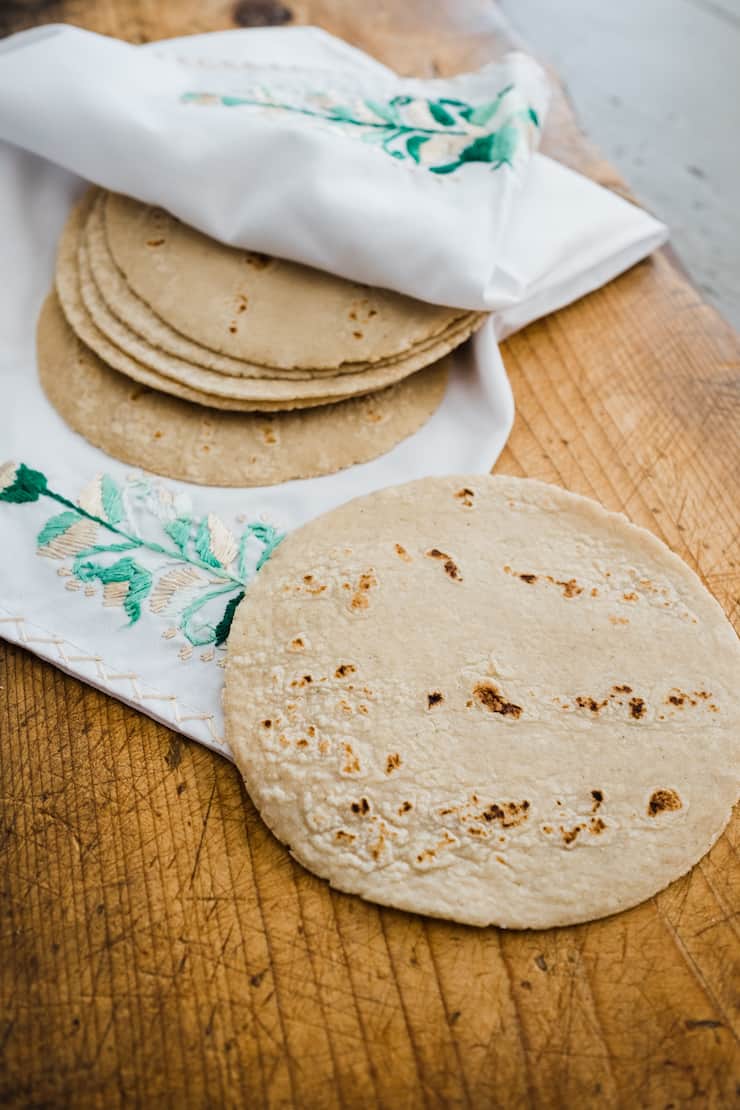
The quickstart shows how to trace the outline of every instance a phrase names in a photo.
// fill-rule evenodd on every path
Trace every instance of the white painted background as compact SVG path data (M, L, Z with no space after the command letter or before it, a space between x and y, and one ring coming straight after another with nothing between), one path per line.
M671 227L673 245L703 296L740 330L740 0L501 0L500 6L535 54L554 65L567 87L585 131L621 173L637 198Z

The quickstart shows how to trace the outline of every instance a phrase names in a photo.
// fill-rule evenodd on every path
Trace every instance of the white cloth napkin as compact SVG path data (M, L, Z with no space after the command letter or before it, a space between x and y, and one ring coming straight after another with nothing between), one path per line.
M68 671L224 754L220 700L223 647L217 644L242 589L280 534L356 495L427 474L487 472L498 457L512 427L513 400L495 340L592 290L648 254L667 237L664 225L612 194L540 155L513 154L513 167L471 162L443 175L338 132L333 122L303 127L277 110L177 100L183 91L235 90L267 63L298 97L308 70L321 74L332 105L358 87L366 94L486 103L502 78L493 68L455 82L405 82L357 51L313 28L219 33L136 48L67 28L54 27L9 38L0 48L0 228L0 383L0 460L15 460L0 470L0 636L22 644ZM214 235L435 300L494 309L490 322L456 358L446 400L424 428L381 458L330 476L257 489L212 490L133 473L70 431L43 397L35 371L34 330L39 307L51 283L56 241L74 196L84 187L79 172L94 181L164 205ZM535 64L521 57L507 63L538 106L544 95ZM272 161L257 167L252 140Z

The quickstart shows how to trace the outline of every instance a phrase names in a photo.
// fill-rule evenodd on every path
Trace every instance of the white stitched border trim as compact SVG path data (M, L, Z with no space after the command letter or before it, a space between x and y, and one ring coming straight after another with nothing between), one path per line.
M182 712L177 695L160 693L147 685L135 671L119 672L108 666L102 656L80 653L81 649L69 641L34 624L21 615L13 615L4 610L8 615L0 617L0 636L26 647L82 680L140 709L148 715L168 726L174 725L193 739L229 758L231 754L223 739L216 730L213 714L203 713L184 706ZM128 692L113 692L110 683L128 682ZM150 703L158 703L163 708L158 712ZM187 723L191 727L184 729L180 727ZM92 664L93 668L79 665Z

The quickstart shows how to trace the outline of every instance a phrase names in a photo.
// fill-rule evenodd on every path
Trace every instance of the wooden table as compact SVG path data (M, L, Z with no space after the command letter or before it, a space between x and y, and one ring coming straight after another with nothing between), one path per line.
M295 865L258 819L233 766L14 647L0 650L0 808L0 1102L15 1106L348 1106L727 1107L738 1076L737 920L739 879L736 821L692 873L637 909L587 926L522 934L466 928L386 910L334 892ZM526 329L504 345L518 408L515 430L496 470L542 478L597 498L654 531L697 570L731 616L738 617L740 566L731 546L737 521L739 339L701 300L664 252L576 305ZM158 3L153 0L3 4L1 30L62 17L134 41L284 18L321 24L409 73L448 73L491 57L508 37L492 5L478 0L363 4L330 0L261 0ZM624 188L582 137L562 96L548 128L549 151L613 188Z

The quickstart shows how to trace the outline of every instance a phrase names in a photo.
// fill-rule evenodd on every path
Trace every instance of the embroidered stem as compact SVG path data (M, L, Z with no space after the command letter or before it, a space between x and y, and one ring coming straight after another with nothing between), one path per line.
M103 586L104 604L121 606L133 625L141 618L147 599L149 612L178 620L180 632L192 646L223 645L248 580L260 569L284 537L274 526L262 521L247 523L239 541L218 517L211 513L194 521L186 501L158 487L142 506L155 519L174 547L131 533L119 525L123 518L134 530L138 525L134 512L125 513L126 494L109 475L98 475L79 498L94 508L101 505L102 516L49 488L45 474L12 461L0 466L0 502L20 505L48 498L65 508L47 521L36 536L37 553L56 559L71 559L71 568L65 572L86 586L85 595L96 581ZM118 538L119 542L95 543L98 527ZM163 557L148 566L134 557L138 552ZM148 496L152 490L149 482L136 480ZM224 610L219 608L228 595Z
M440 135L465 136L469 131L449 127L427 128L415 125L411 126L388 121L380 122L357 119L348 115L332 113L324 113L295 105L246 97L222 96L218 98L223 106L230 107L246 105L285 111L296 114L300 114L330 122L340 123L359 127L398 131L399 134L405 132L418 132L429 136ZM183 94L182 101L188 103L192 102L197 103L200 98L213 94L193 92Z
M234 577L223 569L188 555L181 551L173 548L168 548L155 542L136 537L107 521L89 512L63 496L47 488L41 494L50 498L67 507L83 517L126 539L134 547L144 547L158 554L164 555L179 562L186 561L213 575L228 581L234 587L242 587L244 583L239 579Z

